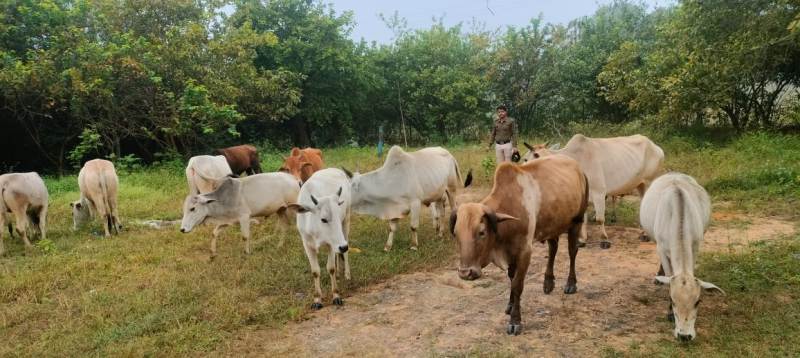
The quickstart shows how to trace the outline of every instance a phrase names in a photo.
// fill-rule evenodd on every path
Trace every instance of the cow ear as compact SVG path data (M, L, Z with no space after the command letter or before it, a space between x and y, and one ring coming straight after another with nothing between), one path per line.
M499 223L508 220L516 220L518 221L519 219L513 216L507 214L501 213L496 213L497 221Z
M340 201L339 203L338 201L338 206L342 206L345 202L346 201Z
M698 282L703 289L708 290L716 290L725 296L725 292L720 288L712 283L703 281L698 279L697 280Z
M663 284L670 285L671 281L671 277L663 276L660 275L655 277L655 280Z
M306 213L312 211L312 209L299 204L294 203L287 205L287 210L292 210L298 213Z
M291 156L297 156L301 153L299 148L297 147L293 147L291 151Z
M534 151L534 147L526 142L523 142L523 145L531 151Z
M550 150L556 150L560 149L560 143L556 143L551 145L547 148Z
M449 221L451 235L455 236L454 230L457 222L457 210L452 210L451 213Z

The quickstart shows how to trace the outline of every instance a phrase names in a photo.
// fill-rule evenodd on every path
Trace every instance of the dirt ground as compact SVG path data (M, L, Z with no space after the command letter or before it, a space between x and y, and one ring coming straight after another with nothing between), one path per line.
M633 342L669 337L671 325L665 318L668 303L668 288L651 283L658 268L654 242L639 242L637 229L612 226L606 228L613 244L610 250L601 250L596 239L579 251L577 259L578 292L572 296L563 294L569 264L565 239L561 240L556 263L556 288L549 296L542 293L542 285L547 253L547 244L536 244L522 299L523 334L510 338L505 332L508 317L504 313L509 293L509 285L505 272L491 265L484 270L484 277L476 281L461 281L456 274L457 261L440 270L402 275L352 294L341 308L328 305L305 321L289 324L279 330L245 330L222 350L228 354L238 356L378 356L382 357L459 356L467 354L505 354L529 356L596 356L606 346L623 349ZM714 224L706 235L702 250L736 251L757 240L766 240L794 232L795 224L774 218L752 218L723 212L714 214ZM481 192L471 191L461 195L461 201L478 201ZM725 304L720 296L708 295L707 304ZM703 331L704 321L701 310L697 325L699 333ZM597 238L595 227L590 226L590 237Z

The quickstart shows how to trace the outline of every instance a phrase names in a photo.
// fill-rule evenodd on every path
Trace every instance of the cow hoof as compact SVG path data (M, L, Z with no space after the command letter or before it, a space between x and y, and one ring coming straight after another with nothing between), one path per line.
M545 294L549 294L553 291L554 287L554 280L545 280L544 283L543 287L543 291Z
M650 240L649 236L642 234L641 236L640 234L639 240L642 242L649 242Z
M513 336L519 335L522 331L522 325L520 324L508 324L507 329L507 334L510 335L515 335Z
M323 306L322 304L318 302L314 302L313 304L312 302L311 308L314 310L320 310Z
M333 304L338 306L342 306L344 303L344 301L339 297L337 297L333 299Z
M663 283L655 279L654 278L653 283L656 285L663 285Z
M388 252L392 249L389 247L384 247L384 251L387 252Z
M667 314L667 320L671 322L674 322L675 321L675 317L673 312L671 312Z
M514 306L510 303L509 303L506 308L505 313L506 315L510 315L513 307Z
M415 246L413 246L409 248L413 251L417 251L419 249Z
M601 241L600 244L600 248L603 249L608 249L612 246L611 245L610 241Z
M582 241L579 240L578 245L579 249L580 248L586 247L586 242ZM544 241L541 242L544 243Z
M577 291L577 285L575 284L567 284L569 285L565 286L564 291L565 294L575 294Z

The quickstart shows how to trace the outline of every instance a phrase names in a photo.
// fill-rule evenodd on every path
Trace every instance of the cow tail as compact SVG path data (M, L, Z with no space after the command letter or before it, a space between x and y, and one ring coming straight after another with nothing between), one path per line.
M462 181L462 177L460 171L457 161L453 157L453 163L455 170L457 178L459 184L463 182L465 188L469 186L472 182L473 179L472 174L472 169L469 170L466 178L465 181Z

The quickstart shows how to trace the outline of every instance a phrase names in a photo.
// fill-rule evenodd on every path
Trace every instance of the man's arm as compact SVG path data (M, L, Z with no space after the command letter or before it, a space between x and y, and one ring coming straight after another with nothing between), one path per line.
M492 127L492 129L490 139L489 147L491 148L491 146L495 143L496 131L496 126L493 122Z

